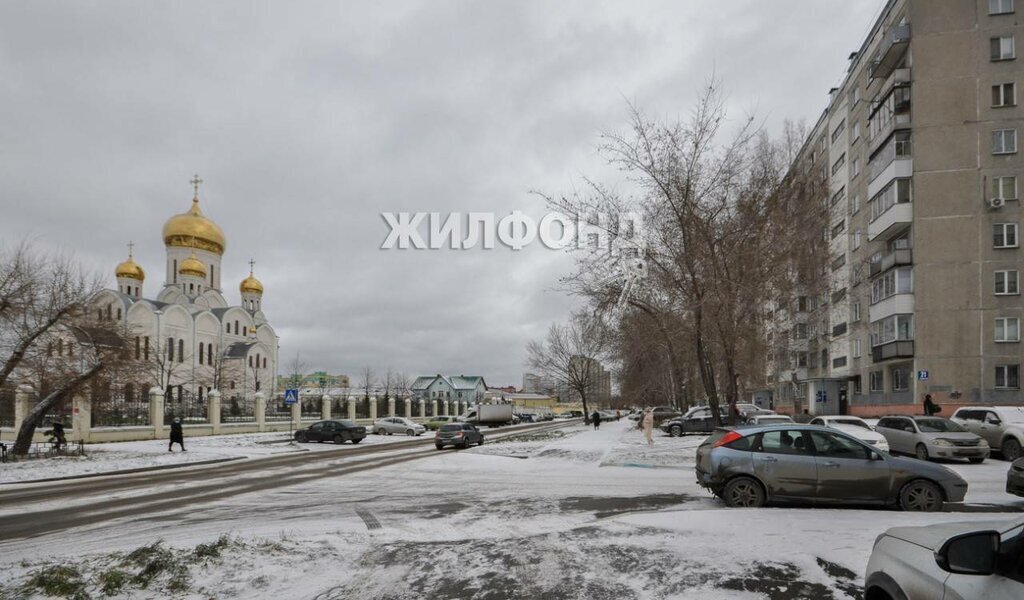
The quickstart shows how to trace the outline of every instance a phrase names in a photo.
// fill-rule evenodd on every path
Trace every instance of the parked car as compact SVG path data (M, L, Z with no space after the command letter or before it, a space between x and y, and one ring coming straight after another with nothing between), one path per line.
M452 445L458 448L465 448L472 444L482 445L484 441L483 433L478 430L473 424L461 423L456 423L443 425L437 432L435 436L435 447L440 450L447 445Z
M1013 462L1007 474L1006 493L1024 497L1024 456Z
M868 423L859 417L842 415L834 415L832 416L818 416L811 420L809 424L822 426L837 429L853 436L883 452L890 452L888 442L884 435L875 431Z
M689 433L711 433L716 428L710 407L693 407L680 417L666 420L659 426L662 431L674 437ZM724 407L720 407L719 415L721 424L727 422L728 418Z
M328 420L314 423L307 427L294 431L294 439L299 443L333 441L336 445L349 441L356 445L363 440L367 434L366 428L347 420Z
M746 424L759 425L787 423L794 423L793 419L789 415L769 414L762 415L752 415L746 418Z
M991 448L999 451L1004 459L1012 462L1021 457L1024 444L1024 407L979 407L974 406L960 408L952 415L951 420L955 421L971 432L985 439Z
M865 575L864 599L873 600L924 599L969 600L1016 600L1024 597L1024 520L933 524L924 526L891 528L876 539Z
M928 460L932 458L967 458L972 463L981 463L990 455L990 448L987 442L979 436L968 431L958 424L948 419L932 416L889 416L881 418L876 426L876 431L884 436L889 444L890 452L914 455L921 460Z
M444 424L456 422L457 418L454 416L446 416L438 415L423 423L427 430L437 430Z
M682 416L681 412L670 406L657 406L652 409L653 418L654 422L654 426L658 427L666 420L676 418Z
M771 415L776 414L774 411L762 408L753 403L736 403L736 407L742 419L747 419L752 416L759 415Z
M390 435L396 433L403 433L410 436L418 436L426 431L426 427L403 417L390 417L377 420L373 425L373 431L379 435Z
M820 504L867 504L894 505L909 511L938 511L947 503L962 503L967 491L968 483L955 472L943 466L882 453L856 438L838 430L810 425L784 424L719 428L701 444L696 453L696 474L698 483L723 499L728 506L758 507L770 502L794 502Z
M539 422L539 419L537 415L530 413L519 413L518 416L520 423L530 423Z

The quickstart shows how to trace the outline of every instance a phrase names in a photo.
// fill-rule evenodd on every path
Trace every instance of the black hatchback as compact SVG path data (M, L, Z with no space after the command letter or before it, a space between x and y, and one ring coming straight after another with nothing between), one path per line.
M484 436L474 425L467 423L444 424L438 431L435 436L435 447L440 450L447 445L452 445L458 448L465 448L472 444L482 445L484 442Z
M295 431L294 437L297 442L320 442L331 441L338 445L350 440L355 445L367 436L366 428L347 420L329 420L314 423L306 428Z

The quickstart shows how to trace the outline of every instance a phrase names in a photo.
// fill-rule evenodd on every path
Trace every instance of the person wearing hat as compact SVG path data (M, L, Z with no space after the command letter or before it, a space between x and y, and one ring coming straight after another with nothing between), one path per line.
M171 425L170 436L170 440L168 448L169 452L173 452L173 444L178 443L181 447L181 451L186 451L183 442L183 431L180 418L176 417Z

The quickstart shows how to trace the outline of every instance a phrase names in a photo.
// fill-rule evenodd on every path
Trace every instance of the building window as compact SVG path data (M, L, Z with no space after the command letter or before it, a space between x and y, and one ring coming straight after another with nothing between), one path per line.
M846 262L846 254L841 254L832 261L831 266L831 270L835 271L845 266Z
M144 351L143 356L144 360L149 360L150 340L149 336L144 336Z
M862 380L861 376L857 375L852 378L851 380L853 384L853 395L862 395Z
M212 343L208 343L210 344L207 344L207 364L212 366L213 364L212 355L212 351L213 347Z
M184 358L183 352L184 348L183 339L179 339L178 342L178 361L179 363L183 362Z
M230 323L226 323L226 329L225 333L228 334L232 333L231 332L231 325Z
M1003 36L990 38L990 57L992 61L1010 60L1015 58L1014 40L1013 36Z
M872 347L896 341L913 341L913 332L912 315L906 314L899 314L887 317L871 323L871 343Z
M1014 12L1014 0L989 0L989 14L993 15L1010 14Z
M997 198L1005 201L1018 200L1017 180L1017 176L992 177L992 198Z
M173 337L169 337L167 341L167 360L172 363L174 359L174 341Z
M834 163L831 168L831 174L835 175L838 171L844 165L846 161L846 156L844 152Z
M266 357L263 357L262 364L262 368L266 369L267 366L266 361Z
M796 355L796 363L798 368L806 368L808 365L808 357L806 352L798 352Z
M177 259L173 260L172 277L172 283L177 283L178 263Z
M995 248L1014 248L1018 247L1018 223L997 223L993 225L993 242Z
M135 352L135 359L137 360L141 358L141 340L137 335L134 340Z
M834 144L838 138L843 132L845 129L846 122L844 118L834 129L831 134L831 140Z
M234 322L234 334L237 335L239 334L239 323L236 319Z
M870 201L871 210L870 219L872 222L898 203L909 203L912 199L911 178L896 178L874 197Z
M254 357L250 356L248 358L248 365L250 368L253 367L253 358Z
M852 131L851 144L856 141L860 138L860 126L859 122L855 122L853 126Z
M995 319L995 342L1020 342L1020 323L1018 318L1014 317L1001 317Z
M1019 364L1011 364L1009 365L997 365L995 368L995 388L1000 389L1019 389Z
M908 294L913 292L912 267L902 267L904 268L894 269L889 271L877 278L872 283L872 305L881 301L897 294Z
M840 235L845 231L845 220L842 220L833 226L831 233L831 238L834 239Z
M851 354L853 358L860 358L862 354L862 347L861 340L858 338L852 340L852 345Z
M995 287L994 291L995 295L1019 295L1019 272L1016 270L1004 270L1002 271L995 271Z
M1012 154L1017 152L1017 133L1016 129L1002 129L993 131L992 136L992 153L996 155L1005 154Z
M992 108L1016 106L1015 91L1015 83L1010 83L1006 83L994 85L991 89L992 93Z
M204 364L204 343L200 342L199 345L199 364L202 365Z
M850 321L855 322L859 321L861 317L861 306L859 302L853 302L850 307Z
M892 368L892 391L897 392L909 390L909 369L902 367Z
M880 371L871 371L869 374L869 392L880 392L884 391L883 382L883 372L879 370Z
M840 202L845 196L846 190L845 186L843 186L831 196L830 206L834 206Z
M852 161L851 168L852 172L851 177L857 177L860 173L860 162L859 158L854 158Z

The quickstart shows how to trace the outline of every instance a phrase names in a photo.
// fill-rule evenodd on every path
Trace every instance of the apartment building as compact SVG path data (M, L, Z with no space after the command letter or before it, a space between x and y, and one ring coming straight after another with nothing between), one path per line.
M802 281L803 292L776 314L770 335L788 337L787 365L774 371L773 405L785 412L878 414L918 412L925 393L951 410L962 403L1021 403L1022 313L1020 270L1022 265L1020 188L1024 162L1020 148L1024 113L1018 103L1024 68L1015 46L1024 43L1024 20L1015 0L892 0L886 4L860 49L852 54L842 84L831 91L829 105L813 129L793 169L820 169L830 219L825 229L829 254L820 280Z

